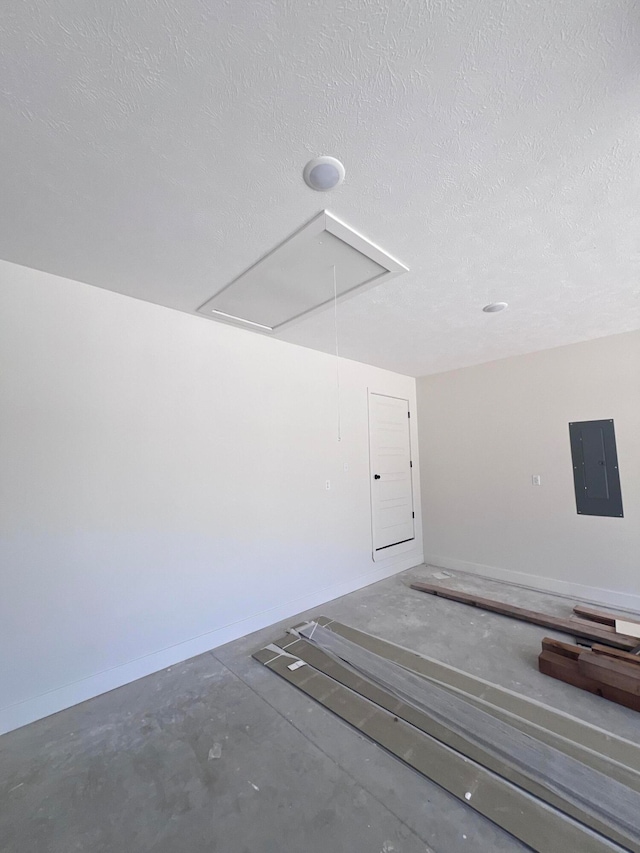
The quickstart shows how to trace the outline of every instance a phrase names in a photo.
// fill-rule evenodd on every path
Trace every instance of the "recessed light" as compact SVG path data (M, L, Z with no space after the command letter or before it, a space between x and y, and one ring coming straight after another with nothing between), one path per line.
M496 313L502 311L508 307L508 303L504 302L494 302L496 303L491 303L483 307L483 312L488 313Z
M341 184L345 176L345 169L342 163L338 160L332 157L326 156L321 156L309 161L304 168L303 175L305 181L309 187L317 191L327 191L332 189Z

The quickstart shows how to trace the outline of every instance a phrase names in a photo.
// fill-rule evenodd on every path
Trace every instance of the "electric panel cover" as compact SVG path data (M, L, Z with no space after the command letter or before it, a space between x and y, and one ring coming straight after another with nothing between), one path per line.
M617 517L623 517L622 499L613 419L581 422L571 422L569 426L577 509L578 514Z

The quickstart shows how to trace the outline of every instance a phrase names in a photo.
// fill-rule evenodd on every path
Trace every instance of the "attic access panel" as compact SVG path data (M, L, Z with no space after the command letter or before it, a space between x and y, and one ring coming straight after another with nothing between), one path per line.
M569 424L576 501L578 514L617 517L623 517L623 511L614 426L613 420L596 420L598 421L574 422Z
M268 334L274 334L294 323L328 307L334 301L334 267L336 297L341 301L387 281L405 272L408 268L327 212L323 211L308 223L217 293L199 308L198 312L210 318Z

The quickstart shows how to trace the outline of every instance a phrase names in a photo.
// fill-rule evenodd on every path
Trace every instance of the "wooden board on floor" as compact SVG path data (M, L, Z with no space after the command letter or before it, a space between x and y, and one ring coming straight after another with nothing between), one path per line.
M594 654L607 656L622 660L633 665L640 666L640 655L622 651L622 650L596 644L591 647L591 650Z
M540 672L547 675L637 711L640 711L640 697L619 689L610 685L601 683L580 670L578 661L564 655L544 650L538 658Z
M621 650L595 644L589 651L591 653L627 663L637 668L635 676L640 677L640 656L631 654ZM542 639L542 650L547 651L564 656L577 661L581 654L585 654L585 649L579 646L563 642L549 638Z
M577 661L584 649L578 646L549 638L543 638L542 643L542 650L563 656L572 660Z
M640 671L635 665L620 661L610 657L595 655L590 652L584 652L579 656L578 663L579 671L586 676L595 680L601 684L610 686L636 696L640 703Z
M628 651L633 650L639 644L636 638L601 630L596 626L591 627L570 619L557 617L501 602L461 592L436 585L415 582L410 585L412 589L490 611L572 635L581 637Z
M578 605L572 609L576 617L600 624L604 628L605 625L608 630L612 630L640 640L640 621L618 616Z
M598 631L603 631L609 634L616 633L615 627L596 622L579 616L575 614L571 614L569 618L572 624L582 626L587 630L591 630L592 628L596 627Z
M611 614L580 605L576 605L573 609L574 614L579 617L583 618L587 620L605 625L615 628L615 623L616 617Z

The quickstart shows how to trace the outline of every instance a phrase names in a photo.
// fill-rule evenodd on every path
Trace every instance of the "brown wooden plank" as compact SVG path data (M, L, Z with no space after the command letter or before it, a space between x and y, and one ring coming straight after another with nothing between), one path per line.
M602 695L601 691L602 687L597 681L580 672L577 660L572 660L563 655L560 655L550 651L545 650L539 655L538 662L540 672L566 682L582 689L598 695Z
M626 661L637 666L640 666L640 655L634 654L610 647L594 644L590 650L596 654L603 655Z
M577 662L558 654L543 650L538 659L540 672L544 674L617 703L640 712L640 697L599 682L580 672Z
M578 667L580 672L587 677L599 682L634 695L640 698L640 672L634 664L629 664L610 657L594 655L590 652L583 652L578 659Z
M556 617L497 601L476 596L450 589L441 586L415 582L410 585L412 589L445 598L531 623L572 635L577 636L629 651L635 648L638 644L637 638L614 633L607 633L596 626L587 628L578 622L573 622L568 618Z
M599 623L586 619L580 617L572 613L569 618L572 624L582 626L588 630L595 627L598 631L603 631L610 634L612 633L616 633L615 627Z
M587 620L609 626L615 628L615 623L616 617L611 614L580 605L576 605L573 609L574 614Z
M557 654L575 661L577 662L580 655L585 649L575 645L566 643L550 638L543 638L542 643L542 650Z

